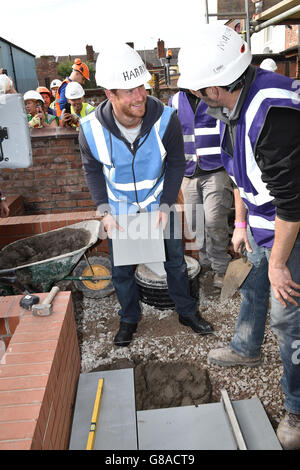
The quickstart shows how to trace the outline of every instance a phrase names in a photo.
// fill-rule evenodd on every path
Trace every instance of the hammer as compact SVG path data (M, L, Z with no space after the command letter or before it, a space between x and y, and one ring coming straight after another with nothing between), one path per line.
M33 315L38 316L48 316L52 314L52 307L51 303L55 296L58 292L60 287L54 286L49 293L42 303L33 305L32 307L32 311Z

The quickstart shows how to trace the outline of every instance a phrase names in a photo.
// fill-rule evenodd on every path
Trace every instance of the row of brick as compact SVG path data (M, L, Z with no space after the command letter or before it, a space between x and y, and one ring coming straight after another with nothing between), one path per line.
M4 194L13 196L19 194L23 195L25 211L29 214L61 213L67 209L68 211L95 210L95 205L88 190L84 174L82 169L82 165L78 142L78 132L67 129L44 128L46 129L32 129L31 134L33 164L30 168L10 169L2 169L0 176L0 187Z
M4 218L0 219L0 248L16 240L57 229L58 228L62 228L86 220L93 220L99 218L96 211L84 211L80 212L71 212L60 214L51 214L37 215L13 217Z
M0 450L35 450L67 449L69 440L72 415L80 369L80 358L72 300L70 292L59 292L53 302L53 312L51 316L38 318L33 316L31 312L25 311L19 307L19 321L7 350L0 363ZM20 296L16 296L16 306ZM47 294L38 294L42 298Z

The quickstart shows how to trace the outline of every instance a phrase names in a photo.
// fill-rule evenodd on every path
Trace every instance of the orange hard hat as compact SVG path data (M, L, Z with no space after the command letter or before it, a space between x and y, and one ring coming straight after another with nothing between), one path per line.
M50 98L51 96L51 92L45 87L41 87L43 86L39 87L36 90L36 92L41 93L39 94L45 93L49 95Z
M79 58L76 58L72 67L72 69L81 73L85 79L89 80L89 70L86 64L82 62Z

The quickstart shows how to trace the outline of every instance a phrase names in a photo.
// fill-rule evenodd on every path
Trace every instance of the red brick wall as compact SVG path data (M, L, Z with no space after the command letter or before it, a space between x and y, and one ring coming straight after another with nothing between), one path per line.
M68 449L72 415L80 369L80 358L72 300L70 292L59 292L53 302L53 312L51 316L38 318L33 316L31 312L21 309L16 301L16 313L20 317L20 321L11 340L8 348L0 363L0 450L64 450ZM39 294L42 298L47 294Z
M297 25L290 25L290 27L286 27L285 46L286 49L296 46L299 44L299 26Z
M0 176L0 187L5 196L13 196L22 195L25 214L42 214L78 211L94 210L95 206L88 190L82 168L81 159L78 142L78 132L66 129L33 129L32 134L33 166L27 169L2 169Z
M9 244L17 240L53 230L58 228L62 228L82 221L89 220L98 219L97 211L87 211L85 212L74 212L59 214L38 215L0 218L0 249ZM99 240L90 249L90 251L101 251L108 252L108 245L107 240Z
M37 60L36 61L36 69L39 86L47 86L49 87L52 80L56 78L58 78L57 73L57 64L55 58L55 56L42 56ZM47 82L48 80L49 84Z

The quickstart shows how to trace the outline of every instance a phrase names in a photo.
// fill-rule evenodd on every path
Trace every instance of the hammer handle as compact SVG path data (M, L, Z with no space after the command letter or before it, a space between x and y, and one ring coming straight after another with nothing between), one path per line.
M42 304L51 304L52 301L55 296L59 291L59 287L55 286L51 289L51 290L47 296L43 301Z

